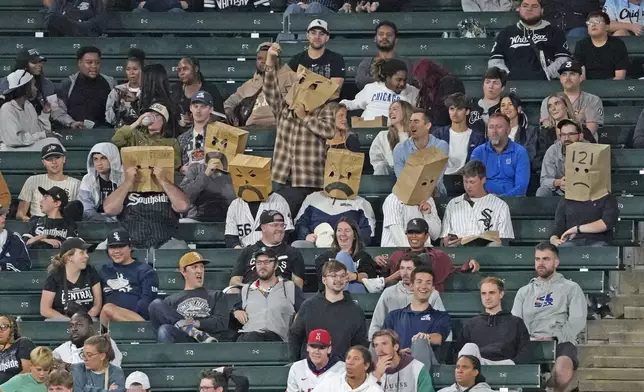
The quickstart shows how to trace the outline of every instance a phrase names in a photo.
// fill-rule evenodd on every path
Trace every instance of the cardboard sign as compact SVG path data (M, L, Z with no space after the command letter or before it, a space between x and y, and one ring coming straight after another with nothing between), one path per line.
M386 128L388 119L382 116L379 116L371 120L366 120L360 117L351 117L351 128Z
M205 152L207 153L215 151L224 153L229 163L233 159L235 155L243 153L246 147L249 132L245 130L238 128L219 122L215 122L207 125L206 131Z
M393 192L404 204L411 205L419 205L431 196L448 161L448 157L438 148L433 147L420 150L410 155L404 167L393 188Z
M462 237L460 241L461 245L466 245L476 240L483 240L489 242L501 243L500 235L498 231L486 231L478 235L475 235Z
M352 152L348 150L331 148L327 153L324 178L324 192L327 196L338 199L355 199L358 193L364 162L364 154Z
M306 67L299 65L297 72L305 71L305 77L295 84L289 91L285 99L289 105L289 109L294 109L296 104L300 103L304 105L306 111L310 112L326 103L327 101L335 96L336 91L339 91L339 85L332 81L307 69Z
M570 145L566 148L565 177L566 186L565 193L565 198L569 200L582 201L596 200L605 196L611 192L611 154L609 145L577 142Z
M239 154L232 159L228 165L236 195L246 201L249 202L263 201L267 199L272 190L271 169L271 159L268 158Z
M162 167L164 170L163 174L166 179L174 184L174 159L175 153L173 147L167 146L142 146L140 147L125 147L121 149L121 157L124 171L128 168L134 166L139 167L139 175L133 187L130 191L143 192L163 192L163 189L152 175L153 167Z

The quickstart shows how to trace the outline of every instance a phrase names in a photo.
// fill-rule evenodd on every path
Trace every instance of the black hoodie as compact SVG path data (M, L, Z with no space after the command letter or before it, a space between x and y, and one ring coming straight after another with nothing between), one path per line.
M318 293L305 301L298 312L289 332L289 342L290 360L294 362L306 357L306 345L308 334L315 329L324 329L330 333L332 342L332 355L336 355L343 359L351 346L358 345L368 346L366 321L363 311L353 300L348 292L344 292L344 299L333 303L328 301L323 293Z
M530 341L530 335L522 319L513 315L508 311L502 311L493 315L484 312L464 322L461 338L458 345L459 351L467 343L475 343L479 348L482 357L489 360L495 361L507 359L515 360L527 346Z

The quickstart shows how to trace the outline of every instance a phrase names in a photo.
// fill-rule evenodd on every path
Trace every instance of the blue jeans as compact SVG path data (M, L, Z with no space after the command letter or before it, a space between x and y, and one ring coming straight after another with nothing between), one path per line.
M149 306L150 321L154 329L157 333L157 341L160 343L194 343L195 339L189 336L183 331L175 327L175 323L184 319L184 318L160 299L155 299Z
M575 39L581 39L589 36L588 33L588 29L585 27L575 27L577 28L573 28L566 33L566 37L568 40Z
M348 272L352 273L356 273L358 272L356 267L351 256L347 252L341 251L336 256L336 260L340 262L346 266ZM354 293L367 293L366 289L362 283L358 282L351 282L347 284L345 290Z

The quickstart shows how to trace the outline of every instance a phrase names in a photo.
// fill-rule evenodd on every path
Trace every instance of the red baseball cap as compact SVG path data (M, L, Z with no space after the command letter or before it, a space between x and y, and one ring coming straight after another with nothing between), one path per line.
M314 345L331 346L331 337L328 331L321 329L316 329L309 332L308 343L310 345Z

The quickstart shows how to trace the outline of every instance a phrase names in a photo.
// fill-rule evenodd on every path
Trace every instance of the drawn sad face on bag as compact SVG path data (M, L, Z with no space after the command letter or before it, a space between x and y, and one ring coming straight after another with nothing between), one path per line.
M364 154L352 152L347 150L333 148L328 151L326 160L324 180L324 193L328 196L337 199L355 199L359 189L364 161Z
M565 198L569 200L582 201L596 200L605 196L611 192L611 163L610 146L606 145L577 142L569 145L566 148L565 179L566 183Z

